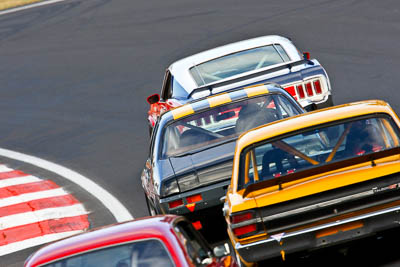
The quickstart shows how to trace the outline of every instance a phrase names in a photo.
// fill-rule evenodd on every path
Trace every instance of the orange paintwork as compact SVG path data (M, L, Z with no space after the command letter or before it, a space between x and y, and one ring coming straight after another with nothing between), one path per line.
M230 214L237 212L275 204L353 184L398 172L400 169L400 155L389 156L375 161L376 166L371 166L371 162L367 162L323 173L282 184L282 190L278 190L278 186L272 186L264 188L251 192L243 199L244 189L238 190L237 184L239 175L240 157L243 150L250 145L265 140L284 134L310 127L339 120L371 114L384 113L392 117L396 125L400 128L400 119L386 102L378 100L370 100L351 103L315 111L282 120L263 126L253 129L241 135L237 141L235 152L232 177L226 200L227 207L226 218L229 224L229 218ZM267 234L249 237L239 240L228 230L229 235L233 243L240 242L241 244L253 242L261 238L265 238ZM365 213L372 210L400 203L391 203L380 207L376 207L357 212L359 214ZM339 229L331 229L320 233L321 236L327 235L332 231L345 230ZM342 218L355 216L355 214L347 214ZM395 132L389 133L393 136ZM322 223L321 221L315 224Z
M322 230L316 233L316 238L319 238L335 234L341 231L343 232L363 227L364 225L363 223L359 222L352 222L346 224L337 226Z
M371 100L367 101L361 101L323 109L299 115L271 123L266 126L261 126L242 134L237 141L235 152L233 168L233 173L231 183L234 192L237 192L237 178L238 176L240 155L242 150L251 144L290 132L313 126L338 120L376 113L385 113L390 115L394 119L396 124L400 127L400 121L398 117L386 102L378 100Z

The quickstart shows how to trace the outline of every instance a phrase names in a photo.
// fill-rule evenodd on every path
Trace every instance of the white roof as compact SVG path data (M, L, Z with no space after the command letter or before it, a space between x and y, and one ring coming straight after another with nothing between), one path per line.
M284 37L276 35L269 35L267 36L259 37L229 44L208 50L204 51L182 59L175 62L169 66L169 70L176 80L182 85L185 90L189 93L198 87L191 75L189 69L204 62L233 53L258 47L274 44L279 44L283 47L290 58L293 61L301 60L302 58L297 49L291 41Z

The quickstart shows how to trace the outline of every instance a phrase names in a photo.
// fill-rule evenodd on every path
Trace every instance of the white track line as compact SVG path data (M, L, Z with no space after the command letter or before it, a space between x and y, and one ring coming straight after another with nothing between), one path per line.
M54 189L29 193L19 195L6 198L0 198L0 208L3 207L21 203L28 202L33 200L37 200L45 198L55 197L68 195L70 193L68 193L61 188L56 188L58 189Z
M15 13L16 12L25 10L41 6L52 4L65 1L67 0L48 0L50 1L45 1L37 3L31 4L24 6L13 8L2 11L0 11L0 16L3 15L11 13Z
M5 179L0 180L0 188L11 186L24 184L28 183L39 182L44 180L34 176L28 175L29 176L17 177Z
M0 230L35 223L42 221L55 219L59 219L67 217L72 217L76 216L85 215L88 213L85 209L82 204L77 204L69 206L43 209L29 212L20 213L2 217L0 217Z
M85 231L83 230L78 230L76 231L71 231L46 235L25 240L4 245L0 247L0 256L1 256L15 252L24 249L40 245L67 237L83 232Z
M92 181L88 178L78 173L60 165L51 162L32 156L9 150L0 148L0 156L2 156L21 161L28 163L55 173L80 186L85 190L91 194L101 202L113 215L118 222L128 221L133 219L133 217L117 198L116 198L107 191Z
M0 165L0 172L5 172L14 171L14 169L9 168L5 165Z

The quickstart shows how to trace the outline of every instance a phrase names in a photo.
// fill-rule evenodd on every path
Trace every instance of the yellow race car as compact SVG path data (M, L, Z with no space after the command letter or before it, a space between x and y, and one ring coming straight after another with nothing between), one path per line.
M277 257L284 258L289 253L321 248L365 237L389 229L399 227L400 215L400 119L387 103L379 100L371 100L352 103L302 114L253 129L241 135L237 141L235 152L232 178L225 200L223 210L228 227L228 234L239 259L244 265L249 266L256 262Z

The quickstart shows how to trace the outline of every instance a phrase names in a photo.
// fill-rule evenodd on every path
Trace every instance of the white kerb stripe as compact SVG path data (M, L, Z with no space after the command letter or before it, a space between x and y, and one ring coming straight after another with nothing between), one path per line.
M54 241L74 235L80 233L84 232L84 230L78 230L76 231L71 231L46 235L20 241L1 246L0 252L0 256L1 256L15 252L24 249L44 244L50 242Z
M29 175L27 176L20 177L14 178L10 178L2 180L0 180L0 188L11 186L24 184L28 183L39 182L44 180L34 176Z
M88 213L84 208L82 204L77 204L69 206L55 208L51 208L33 211L31 212L27 212L0 217L0 231L8 228L20 226L28 224L36 223L41 221L55 219L59 219L67 217L72 217L82 215L84 215Z
M80 186L100 201L113 215L118 222L128 221L133 219L133 217L123 204L116 198L107 191L86 177L76 172L57 164L32 156L9 150L0 148L0 155L6 157L25 162L53 172Z
M70 194L61 188L56 188L58 189L54 189L29 193L19 195L6 198L0 198L0 208L3 207L35 200L46 198L61 196L67 195Z
M0 165L0 172L6 172L13 171L13 169L9 168L5 165Z

